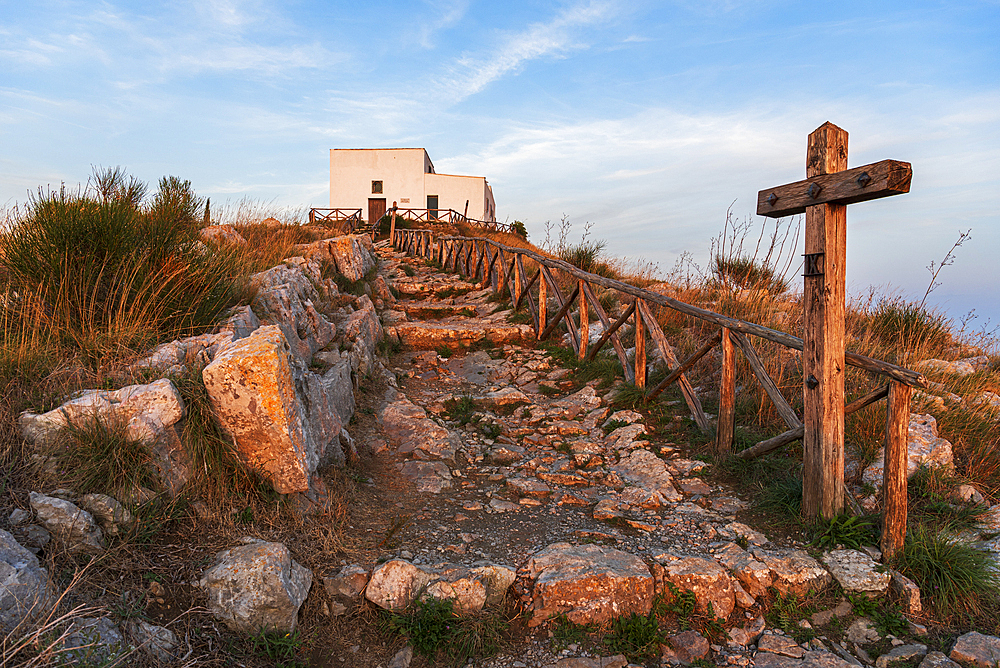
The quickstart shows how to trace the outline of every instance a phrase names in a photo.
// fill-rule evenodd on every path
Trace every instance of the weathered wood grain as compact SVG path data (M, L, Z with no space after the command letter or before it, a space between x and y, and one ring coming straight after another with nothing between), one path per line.
M909 192L913 170L909 163L892 160L884 160L879 162L834 173L824 173L805 180L769 189L758 191L757 215L777 218L805 213L807 207L820 204L838 204L843 205L872 200ZM808 194L809 188L814 185L820 189L815 199ZM862 175L867 175L867 182Z
M718 456L727 457L731 452L735 429L735 353L729 330L724 328L720 332L722 359L715 449Z
M884 454L884 466L883 489L884 513L881 546L884 561L892 558L903 546L906 533L907 511L907 484L909 405L912 388L892 380L889 384L889 394L887 402L887 418Z

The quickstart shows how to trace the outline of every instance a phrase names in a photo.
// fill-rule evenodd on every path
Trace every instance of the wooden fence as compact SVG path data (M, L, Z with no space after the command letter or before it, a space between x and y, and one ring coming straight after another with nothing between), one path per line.
M483 221L469 217L452 209L439 209L391 208L383 215L390 216L394 214L406 220L431 224L439 223L462 224L489 231L514 233L514 225L495 221ZM366 222L362 215L362 209L338 208L311 208L309 214L309 224L324 223L334 223L333 227L343 234L354 233L366 227ZM375 222L367 231L375 237L379 221Z
M755 337L800 351L804 348L802 338L746 321L735 319L609 278L585 272L564 261L480 237L434 236L432 230L396 229L392 239L395 249L436 262L498 292L509 291L514 308L528 307L537 340L548 339L562 321L565 325L570 343L579 360L592 360L609 342L621 364L626 380L645 390L645 402L652 400L676 381L695 422L703 432L711 432L711 424L686 373L717 345L722 348L722 368L715 445L716 453L727 457L731 452L735 429L735 407L736 349L740 351L788 430L736 454L739 458L752 458L803 438L804 424L769 376L750 338ZM888 398L885 451L883 552L889 556L901 547L906 528L906 484L909 399L912 388L929 387L923 374L863 355L846 352L845 363L885 378L886 384L845 406L846 415ZM717 330L688 358L680 362L650 308L651 303L717 326ZM669 374L653 387L647 388L647 333L669 367ZM616 291L628 305L620 317L612 322L597 298L593 286ZM626 323L631 323L635 337L634 357L630 361L618 333ZM591 309L604 328L595 342L589 341ZM564 295L555 271L573 288ZM854 511L861 513L851 494L847 495ZM579 313L579 325L570 310L575 306ZM550 315L550 299L555 307Z
M309 214L309 224L324 223L336 229L343 234L350 234L363 224L362 209L336 208L311 208Z

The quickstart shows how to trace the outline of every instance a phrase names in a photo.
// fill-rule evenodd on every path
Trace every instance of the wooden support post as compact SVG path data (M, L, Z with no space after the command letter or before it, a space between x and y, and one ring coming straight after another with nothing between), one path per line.
M578 278L578 289L581 294L579 306L580 340L578 355L578 359L583 360L587 353L587 349L589 342L589 324L588 301L586 297L586 293L588 286L584 280Z
M846 211L846 204L824 203L806 207L805 253L809 270L817 270L821 273L804 272L804 346L803 350L804 418L803 512L806 517L834 517L843 511L844 441L844 398ZM830 123L826 123L809 136L806 170L808 178L847 170L848 132Z
M642 313L642 309L637 306L634 312L635 348L635 370L634 374L636 387L643 389L646 383L646 359L645 330ZM641 303L641 299L636 300L637 305Z
M543 279L539 281L538 294L538 320L536 330L536 336L540 341L542 332L546 329L547 323L547 302L548 304L546 281ZM539 264L539 272L542 273L542 266Z
M723 327L721 334L722 363L719 396L719 404L716 437L716 454L722 456L728 456L732 449L735 430L735 378L736 374L735 353L729 329Z
M881 543L881 548L884 562L889 559L902 549L906 533L907 511L907 486L909 403L912 390L909 386L890 380L887 407L887 417L884 456L883 502L885 507Z
M515 304L520 301L521 291L521 276L522 266L520 262L515 261L514 266L513 278L514 290L512 294L512 302Z

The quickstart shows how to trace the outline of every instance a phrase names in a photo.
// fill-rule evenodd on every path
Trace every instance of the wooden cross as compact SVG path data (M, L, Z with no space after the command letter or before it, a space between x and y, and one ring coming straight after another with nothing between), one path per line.
M888 160L847 170L848 132L828 122L809 135L806 162L806 180L759 191L757 214L775 218L806 213L804 277L804 339L803 356L804 429L803 512L806 516L834 517L842 512L844 503L844 416L846 205L909 192L912 173L910 163Z

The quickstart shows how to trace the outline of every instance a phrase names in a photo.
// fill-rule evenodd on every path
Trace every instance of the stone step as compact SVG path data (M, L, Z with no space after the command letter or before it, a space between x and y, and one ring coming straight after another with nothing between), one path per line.
M466 348L478 344L500 345L532 340L534 336L534 329L528 324L512 324L482 319L462 319L455 322L420 321L399 323L392 328L401 343L409 347L419 349L435 349L445 346L454 346Z

